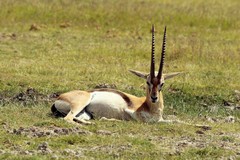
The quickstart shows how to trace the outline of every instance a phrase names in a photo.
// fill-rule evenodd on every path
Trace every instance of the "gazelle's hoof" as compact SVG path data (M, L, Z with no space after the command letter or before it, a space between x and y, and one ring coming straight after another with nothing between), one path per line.
M94 123L87 121L83 119L74 118L73 121L75 121L75 122L84 124L89 125Z

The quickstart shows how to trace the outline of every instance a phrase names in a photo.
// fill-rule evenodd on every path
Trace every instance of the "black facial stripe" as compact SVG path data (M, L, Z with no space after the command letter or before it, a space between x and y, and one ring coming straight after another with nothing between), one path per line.
M164 84L164 83L161 83L158 88L158 89L160 92L162 88Z

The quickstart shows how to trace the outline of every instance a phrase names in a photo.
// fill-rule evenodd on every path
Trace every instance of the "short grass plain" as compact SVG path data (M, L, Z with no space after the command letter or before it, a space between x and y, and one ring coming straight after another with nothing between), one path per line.
M239 93L240 87L240 29L240 3L236 0L225 1L221 0L206 1L202 0L191 0L167 1L149 0L145 1L135 0L130 1L104 0L95 1L59 0L49 1L31 0L7 0L0 2L0 110L0 126L0 158L11 159L63 159L67 158L98 159L202 159L239 158L240 150L239 120L240 116L239 105L240 97ZM114 85L120 90L139 96L145 96L144 88L145 82L129 73L127 69L132 69L149 72L151 41L150 29L153 23L156 28L156 61L159 61L163 29L167 25L167 48L164 72L176 72L181 71L185 73L166 82L163 91L165 102L165 118L175 117L184 121L210 125L212 129L206 130L182 124L147 124L136 122L107 122L94 120L95 124L88 126L79 126L78 131L82 129L88 133L81 134L72 131L66 134L57 134L53 130L57 128L66 129L77 127L62 120L49 117L51 102L26 104L14 102L5 103L4 99L11 97L29 88L33 88L42 94L61 93L75 89L87 90L104 83ZM33 127L40 132L50 132L43 136L34 136L28 130L29 135L16 132L21 127L26 130ZM51 152L43 152L38 146L45 142L49 143L47 147ZM235 123L226 123L225 118L231 115L235 117Z

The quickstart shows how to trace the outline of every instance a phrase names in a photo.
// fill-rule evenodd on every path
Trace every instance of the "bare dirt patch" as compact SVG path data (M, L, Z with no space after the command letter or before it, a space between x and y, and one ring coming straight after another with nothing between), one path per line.
M193 148L203 149L207 147L213 147L220 148L226 150L232 151L234 152L236 157L238 157L240 152L240 147L239 149L240 143L239 138L240 134L233 134L221 133L213 135L208 133L200 134L196 133L196 136L194 137L180 136L182 137L167 137L161 136L151 137L150 141L159 145L159 147L163 149L167 149L168 154L171 155L179 155L183 153L186 150Z
M44 127L39 127L34 126L30 127L19 127L18 129L14 128L15 129L10 129L6 127L5 128L8 133L13 134L26 136L30 138L34 137L41 138L39 137L54 136L62 135L75 134L84 134L91 135L92 133L92 132L85 130L78 128L80 127L68 128L63 128L54 126Z
M7 94L1 93L0 96L0 104L3 105L9 104L12 103L19 103L23 105L34 104L42 103L46 103L53 102L58 97L60 93L57 93L55 92L48 95L45 95L37 91L36 89L32 88L27 88L26 91L20 92L12 96L8 96Z

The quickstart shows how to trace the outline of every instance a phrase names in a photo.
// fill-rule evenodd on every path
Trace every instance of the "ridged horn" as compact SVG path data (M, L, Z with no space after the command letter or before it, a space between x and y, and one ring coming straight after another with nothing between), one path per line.
M160 81L162 74L163 68L165 56L165 52L166 40L166 26L165 26L163 38L162 48L161 59L158 73L157 77Z
M151 57L151 61L150 74L151 78L154 78L155 76L155 52L154 54L155 50L155 42L154 35L155 29L153 24L152 27L152 44Z

